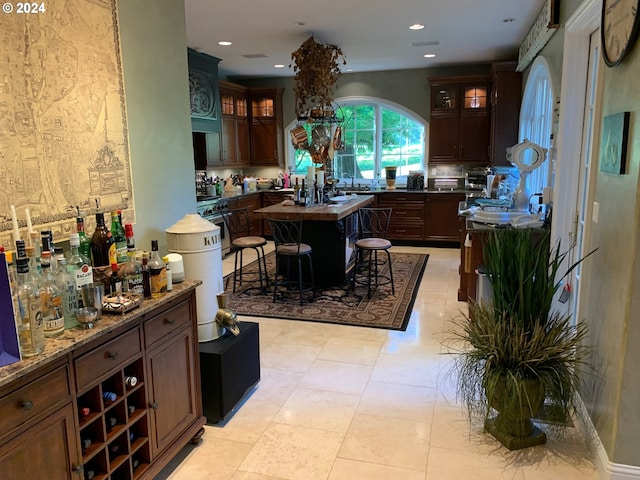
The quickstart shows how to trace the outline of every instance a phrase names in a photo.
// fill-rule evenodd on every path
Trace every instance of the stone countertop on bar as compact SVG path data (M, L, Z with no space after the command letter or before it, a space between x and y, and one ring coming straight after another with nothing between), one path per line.
M351 200L345 202L334 204L316 204L304 207L295 205L289 206L278 204L254 210L253 213L260 214L264 219L269 218L273 218L287 220L295 220L300 219L310 221L337 221L346 217L360 208L370 204L374 199L373 195L358 195Z
M67 355L75 349L111 332L117 328L138 320L147 313L163 305L170 304L181 295L194 289L202 283L200 280L187 280L174 284L172 289L160 298L156 299L145 299L140 306L124 314L103 313L100 319L96 321L93 329L85 329L80 326L66 330L62 336L55 338L46 338L45 343L45 350L42 354L27 358L0 368L0 388L14 381L43 366Z

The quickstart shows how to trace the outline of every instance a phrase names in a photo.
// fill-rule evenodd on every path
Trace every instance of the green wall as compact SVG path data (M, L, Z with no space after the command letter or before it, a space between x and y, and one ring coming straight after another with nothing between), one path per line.
M183 0L145 0L125 1L119 0L118 10L132 170L136 216L135 234L137 247L150 250L151 239L159 239L160 252L166 251L165 229L188 213L195 213L196 205L189 100L186 37Z

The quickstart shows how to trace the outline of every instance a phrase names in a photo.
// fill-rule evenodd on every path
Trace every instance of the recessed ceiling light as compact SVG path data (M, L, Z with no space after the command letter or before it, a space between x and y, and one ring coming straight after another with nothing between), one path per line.
M220 41L219 40L218 45L223 46L228 46L232 45L232 42L228 41Z
M505 23L511 23L515 21L515 18L514 18L508 17L510 18L506 18L502 20Z
M274 68L284 68L284 64L274 64Z
M424 54L424 57L427 58L432 58L436 57L436 54L431 53L429 54Z
M293 25L297 26L301 27L299 26L304 26L305 24L305 22L303 21L292 21Z
M412 30L420 30L425 28L425 26L421 24L417 23L412 25L409 28Z

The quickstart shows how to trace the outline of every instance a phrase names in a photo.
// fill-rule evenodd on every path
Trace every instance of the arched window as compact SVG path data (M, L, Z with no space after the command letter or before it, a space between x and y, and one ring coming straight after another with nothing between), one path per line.
M411 170L420 170L425 168L425 122L417 115L402 106L378 98L348 97L336 100L336 115L341 121L336 124L326 125L334 134L336 126L341 126L344 148L336 151L334 157L334 177L342 179L354 177L357 183L368 183L378 175L384 180L382 169L386 166L398 166L397 180L402 181ZM301 149L295 150L290 141L287 153L287 163L293 173L305 175L312 162L309 151ZM302 124L307 130L308 136L311 140L314 125ZM294 122L288 126L287 131L296 126L299 122Z
M521 142L526 139L547 149L547 158L543 164L531 173L528 178L529 190L533 193L540 193L544 187L551 185L551 165L550 156L552 148L554 89L551 74L547 61L542 57L537 57L532 66L525 86L520 115L520 128L519 137Z

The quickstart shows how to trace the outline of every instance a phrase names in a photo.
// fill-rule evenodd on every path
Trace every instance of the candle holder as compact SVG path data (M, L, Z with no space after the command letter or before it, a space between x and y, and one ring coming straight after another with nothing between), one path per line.
M388 167L384 167L385 171L387 190L394 190L396 187L396 182L397 166L386 166Z

